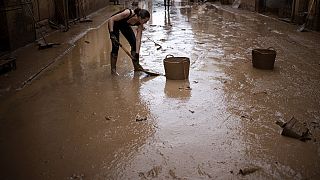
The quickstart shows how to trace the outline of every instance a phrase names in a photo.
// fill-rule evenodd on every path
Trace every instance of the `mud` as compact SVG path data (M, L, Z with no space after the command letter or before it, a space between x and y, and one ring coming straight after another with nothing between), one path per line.
M176 1L166 10L162 1L140 2L140 6L152 12L152 16L143 34L143 42L140 53L142 66L153 71L164 73L163 60L168 54L190 58L189 80L169 81L163 76L151 77L141 72L135 72L128 56L120 50L117 66L119 77L111 76L109 59L110 47L105 24L98 28L90 31L75 42L70 51L22 90L0 102L0 153L2 177L6 179L66 179L70 178L101 179L241 179L245 173L245 178L260 179L317 179L320 175L320 161L319 128L312 128L312 124L318 124L320 120L320 82L319 49L320 35L316 32L296 32L297 26L289 24L253 13L209 4L189 4L185 2ZM274 121L287 121L293 116L306 124L312 132L312 141L304 142L280 135L281 129ZM273 47L277 52L275 70L261 70L251 67L251 49ZM121 41L128 49L128 44L122 37ZM161 44L160 49L154 43Z

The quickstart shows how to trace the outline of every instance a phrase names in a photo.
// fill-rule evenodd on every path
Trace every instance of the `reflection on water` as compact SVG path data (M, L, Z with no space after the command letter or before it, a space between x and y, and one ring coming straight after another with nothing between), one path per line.
M166 80L165 85L164 91L166 95L167 98L187 99L189 99L191 95L192 89L190 86L190 82L187 80Z

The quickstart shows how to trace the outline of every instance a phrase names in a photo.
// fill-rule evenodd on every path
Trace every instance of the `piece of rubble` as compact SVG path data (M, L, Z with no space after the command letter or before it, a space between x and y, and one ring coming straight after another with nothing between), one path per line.
M136 122L146 121L147 119L147 117L143 117L137 116L136 118Z
M255 172L259 170L261 168L255 167L246 167L248 168L241 169L239 170L239 174L243 175L243 176L254 173Z
M283 128L281 135L298 139L302 141L309 140L310 140L309 134L310 136L309 130L305 125L293 117L287 122L285 123L279 121L275 123L277 124L281 127Z

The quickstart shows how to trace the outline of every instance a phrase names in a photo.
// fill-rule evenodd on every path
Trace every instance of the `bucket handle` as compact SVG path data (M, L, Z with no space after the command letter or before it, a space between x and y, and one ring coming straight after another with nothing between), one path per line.
M269 47L266 49L270 50L274 50L275 52L275 48L273 47Z
M170 57L175 57L171 54L167 54L169 55L166 55L165 59L166 57L166 59Z
M275 51L275 48L271 47L268 47L267 50L271 50ZM256 52L263 53L257 49L254 49Z

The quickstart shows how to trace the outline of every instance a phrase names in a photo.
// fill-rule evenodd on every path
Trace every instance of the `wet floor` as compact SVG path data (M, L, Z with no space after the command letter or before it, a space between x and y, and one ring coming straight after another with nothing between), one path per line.
M224 10L210 4L188 4L184 2L176 1L166 10L161 1L146 1L139 4L143 8L150 9L152 16L143 33L143 43L141 49L141 63L145 68L164 73L163 60L167 55L190 58L191 63L189 79L180 81L167 80L165 76L149 77L143 73L133 72L133 66L124 52L120 50L118 62L118 77L111 77L109 60L110 46L106 26L93 30L77 41L72 49L56 63L24 89L0 103L0 121L1 166L3 179L192 179L318 179L320 175L320 146L319 142L320 104L320 53L319 49L320 35L314 32L296 33L297 26L291 25L252 13L229 9ZM307 125L312 133L312 139L306 142L280 135L281 128L274 122L278 120L286 121L294 117ZM251 63L251 50L255 48L267 48L272 46L277 52L275 67L274 71L254 69ZM249 173L245 176L238 173L240 169ZM122 37L121 41L128 49L128 44Z

